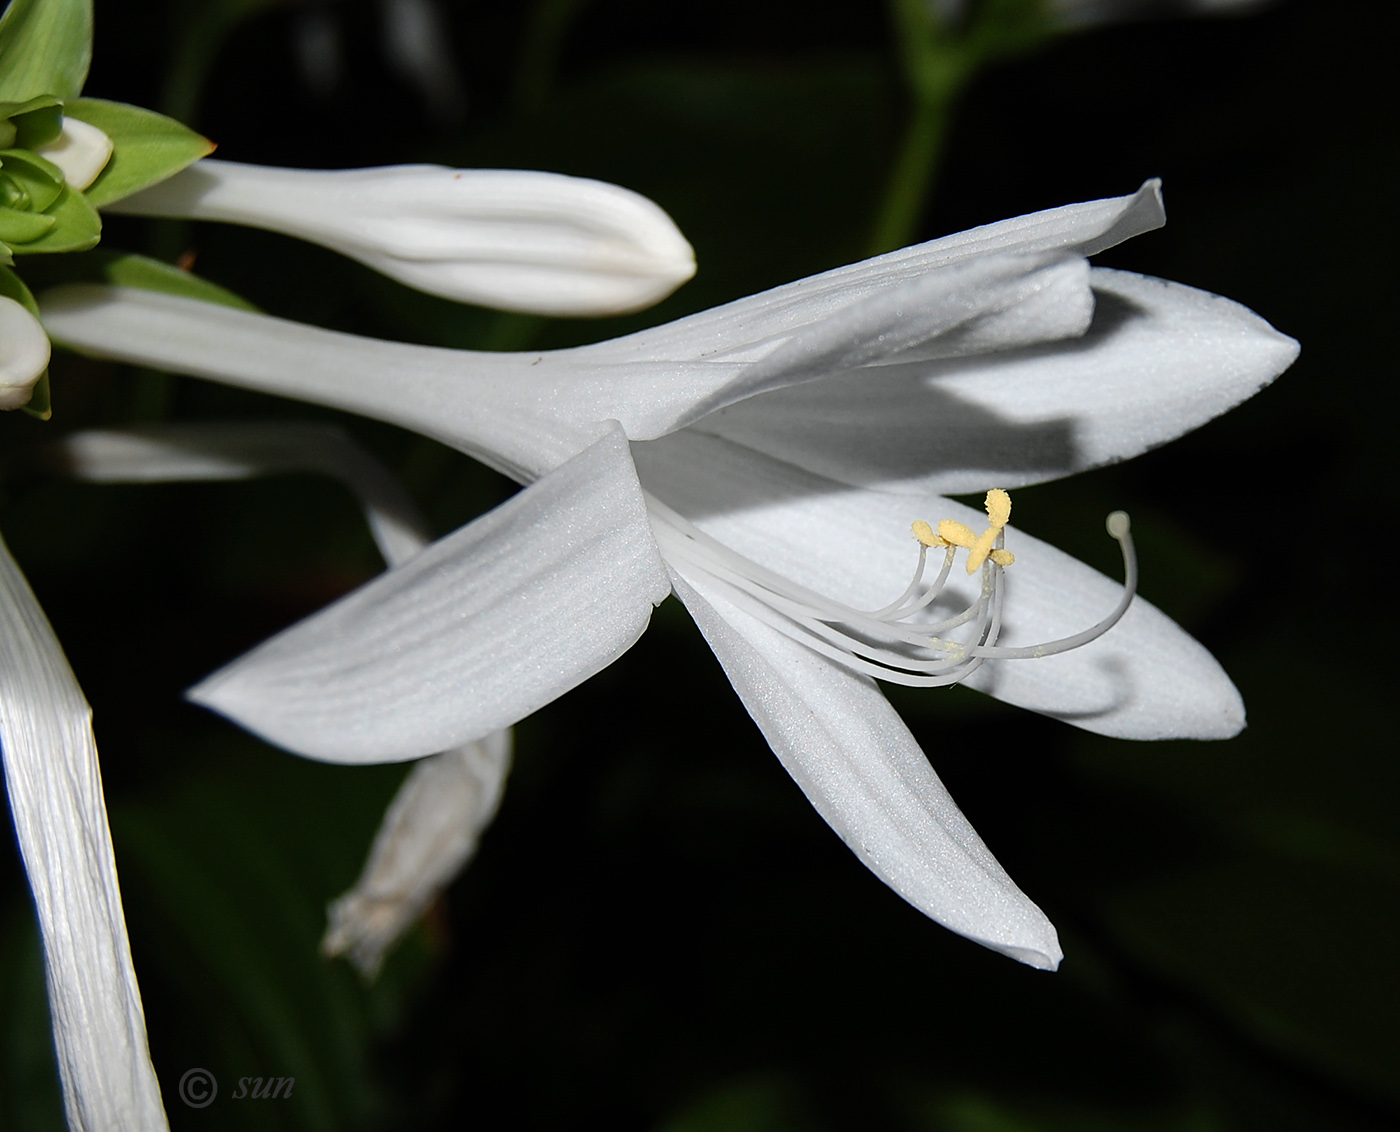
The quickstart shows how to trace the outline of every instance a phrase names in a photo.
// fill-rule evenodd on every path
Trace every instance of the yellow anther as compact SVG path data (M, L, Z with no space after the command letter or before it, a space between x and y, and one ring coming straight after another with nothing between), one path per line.
M944 519L939 522L937 530L939 535L947 544L970 549L976 545L977 537L966 525L954 520Z
M1000 532L999 527L989 526L970 549L967 564L967 572L971 574L976 572L987 559L993 550L995 542Z
M992 526L999 530L1007 525L1009 521L1011 508L1011 501L1008 493L1001 489L992 489L987 492L985 500L985 507Z
M1009 494L1001 489L992 489L986 493L985 506L989 519L989 525L980 536L976 535L966 525L954 520L940 520L937 533L950 545L968 549L967 573L974 574L990 558L997 566L1005 566L1014 562L1014 556L1003 550L996 549L996 542L1009 521L1011 506Z
M936 548L946 548L949 544L937 534L927 521L917 520L911 524L911 529L916 539L925 547Z

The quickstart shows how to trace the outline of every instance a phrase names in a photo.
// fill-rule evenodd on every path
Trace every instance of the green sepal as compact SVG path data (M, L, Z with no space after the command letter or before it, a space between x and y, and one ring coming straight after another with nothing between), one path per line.
M61 104L56 103L12 116L11 123L16 129L15 146L28 149L36 149L57 139L62 131L63 112Z
M0 296L16 301L38 319L39 307L32 293L16 273L0 266ZM49 375L46 369L34 386L30 400L22 408L28 415L47 421L52 415Z
M30 242L11 249L22 255L49 253L84 251L95 246L100 241L101 218L84 196L65 185L61 190L55 202L46 212L56 222L45 234Z
M4 267L0 267L0 297L8 298L18 303L24 307L37 318L39 317L39 307L31 291L14 271Z
M23 246L36 241L53 229L56 223L55 217L39 212L0 207L0 239L9 244Z
M52 95L40 95L23 101L0 101L0 147L35 148L55 139L61 131L62 115L61 100Z
M85 192L88 201L98 208L165 179L215 150L214 143L171 118L129 105L97 99L74 99L65 104L63 113L103 130L114 143L114 151L107 165Z
M33 387L30 400L24 405L20 407L26 414L37 419L46 421L52 418L51 388L49 372L46 368Z
M41 289L65 283L83 282L134 288L193 299L246 311L258 311L256 306L225 288L165 262L132 253L97 250L76 256L58 257L25 265L26 272Z
M49 209L59 197L65 183L65 176L61 168L39 155L24 149L0 149L0 166L6 176L17 183L29 196L29 208L32 212L41 213Z
M77 97L85 82L91 58L92 28L92 0L12 0L0 21L0 100L20 101L40 95L51 95L61 99Z

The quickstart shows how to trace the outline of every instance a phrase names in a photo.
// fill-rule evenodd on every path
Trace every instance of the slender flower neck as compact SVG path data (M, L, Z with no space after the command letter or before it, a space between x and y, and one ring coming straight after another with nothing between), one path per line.
M962 682L987 660L1033 659L1070 651L1101 637L1124 616L1135 595L1138 571L1127 513L1116 511L1107 518L1107 531L1121 546L1125 577L1122 599L1108 616L1079 634L1027 647L998 646L1005 595L1003 571L1016 560L1003 546L1011 501L1005 490L993 489L986 498L989 526L980 536L958 521L942 519L936 530L923 520L911 524L920 551L912 579L898 599L876 610L859 610L816 593L734 552L648 493L647 503L664 555L687 569L724 584L730 598L765 624L850 669L875 678L915 687L936 687ZM941 597L959 549L968 550L967 573L982 572L978 595L957 614L936 619L926 612ZM929 549L943 549L942 565L931 584L924 581Z

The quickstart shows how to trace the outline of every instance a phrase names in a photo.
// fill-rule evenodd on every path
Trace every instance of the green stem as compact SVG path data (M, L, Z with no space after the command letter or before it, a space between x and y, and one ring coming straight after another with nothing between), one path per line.
M875 255L907 245L916 235L945 140L951 100L946 98L925 96L917 98L888 184L878 211L868 254Z
M518 64L514 92L515 108L524 113L531 113L540 109L547 101L552 91L566 39L589 0L539 0L527 25Z

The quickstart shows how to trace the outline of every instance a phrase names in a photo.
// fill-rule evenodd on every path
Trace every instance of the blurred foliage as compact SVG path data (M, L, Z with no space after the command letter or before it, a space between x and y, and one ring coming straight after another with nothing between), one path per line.
M1068 959L1056 977L1021 968L933 926L873 879L830 833L770 756L688 619L671 602L624 660L519 727L516 772L478 859L369 987L316 952L325 903L349 885L402 768L333 768L293 760L180 701L180 690L233 655L369 577L380 567L353 504L336 485L308 479L145 488L74 485L42 476L31 456L55 428L9 414L0 423L0 518L93 703L134 952L173 1129L618 1128L683 1132L894 1129L903 1132L1368 1132L1400 1121L1392 941L1400 929L1391 692L1395 599L1369 581L1371 544L1394 518L1396 389L1388 333L1395 139L1388 66L1396 11L1378 0L1294 0L1247 19L1106 26L982 68L955 102L917 234L932 235L1165 178L1171 226L1101 258L1230 295L1304 342L1303 360L1274 388L1196 434L1137 461L1017 496L1024 527L1113 572L1101 515L1130 508L1144 559L1143 592L1213 648L1246 695L1251 727L1229 744L1111 742L1005 708L962 688L893 697L997 857L1059 925ZM381 55L381 5L130 0L117 11L99 6L91 94L184 113L232 159L327 167L419 160L551 169L615 180L659 200L697 246L700 276L655 312L598 323L551 323L428 300L324 251L258 232L110 219L114 245L198 258L199 271L276 314L393 337L477 348L531 348L610 336L859 257L868 245L917 107L891 10L878 3L756 0L658 5L626 0L445 7L469 109L446 125ZM59 427L215 417L337 419L401 473L442 532L495 505L512 486L431 442L376 424L238 391L57 356L53 368ZM7 854L0 920L0 1128L60 1128L37 946L17 854ZM336 83L306 81L310 18L334 30ZM174 1086L195 1065L215 1072L221 1099L203 1111L183 1107ZM291 1101L231 1100L243 1075L297 1077Z

